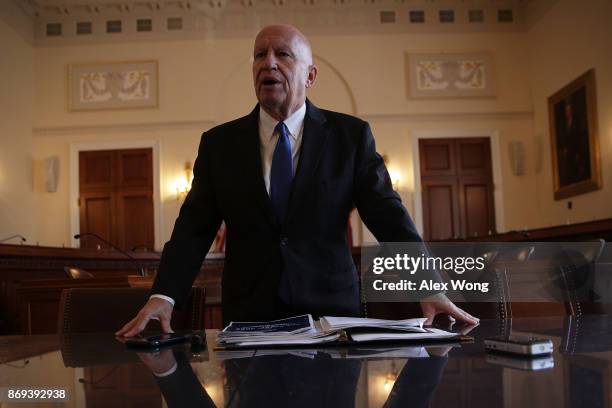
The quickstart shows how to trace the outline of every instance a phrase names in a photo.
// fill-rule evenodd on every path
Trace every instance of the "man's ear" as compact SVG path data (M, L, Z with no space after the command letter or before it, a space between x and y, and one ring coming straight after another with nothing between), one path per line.
M309 66L308 70L308 74L306 82L306 87L308 88L313 86L316 80L318 70L317 66L313 64Z

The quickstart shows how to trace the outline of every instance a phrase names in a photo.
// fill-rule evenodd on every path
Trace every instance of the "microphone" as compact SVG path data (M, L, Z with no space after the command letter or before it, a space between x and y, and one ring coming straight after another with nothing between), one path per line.
M27 241L26 238L19 234L18 234L8 237L1 240L0 239L0 243L5 243L3 242L8 241L14 238L20 238L20 243L22 244Z
M92 236L107 244L122 254L135 261L138 265L138 269L140 276L144 277L145 275L144 267L142 265L140 261L125 251L119 248L112 243L96 234L87 232L86 233L76 234L74 236L75 239L80 239L85 236Z

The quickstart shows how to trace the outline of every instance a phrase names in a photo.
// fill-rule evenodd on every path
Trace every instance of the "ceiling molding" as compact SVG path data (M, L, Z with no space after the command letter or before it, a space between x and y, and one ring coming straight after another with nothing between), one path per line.
M141 41L244 36L251 36L264 25L280 22L290 23L299 27L308 34L426 33L519 32L526 31L526 14L528 7L542 13L541 8L533 6L534 2L549 2L557 0L455 0L434 1L430 0L158 0L8 0L16 3L33 22L35 43L41 46L66 45L123 41ZM91 33L76 35L77 22L91 22ZM107 21L121 21L121 33L107 33ZM47 24L61 24L61 33L55 36L47 36ZM511 22L498 22L498 12L508 10L512 18ZM482 16L483 22L470 22L470 11L478 11ZM424 22L411 21L411 12L423 12ZM181 19L179 30L169 28L169 18ZM441 12L451 13L452 22L441 22ZM139 20L150 20L145 31L137 29Z
M538 1L531 0L526 4L525 11L525 26L528 31L532 29L549 11L559 0L536 0Z
M0 1L0 19L8 25L26 41L29 45L33 45L34 41L34 21L31 15L28 15L27 8L19 3L16 3L12 1Z

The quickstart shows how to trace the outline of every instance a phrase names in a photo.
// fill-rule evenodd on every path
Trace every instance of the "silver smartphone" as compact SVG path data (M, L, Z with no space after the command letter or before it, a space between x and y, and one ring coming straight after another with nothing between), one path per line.
M532 357L514 356L508 354L494 353L486 353L486 362L510 368L531 371L535 371L549 369L554 367L554 359L552 355L541 355Z
M553 352L553 342L549 339L526 336L514 335L509 336L499 336L485 339L484 342L486 350L516 354L526 356L531 356L549 354Z

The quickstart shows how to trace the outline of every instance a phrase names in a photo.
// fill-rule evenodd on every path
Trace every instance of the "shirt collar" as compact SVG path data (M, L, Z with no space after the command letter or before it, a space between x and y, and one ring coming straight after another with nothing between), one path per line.
M296 141L304 122L306 111L306 104L304 103L300 108L283 121L289 130L289 135ZM265 110L260 107L259 112L260 123L264 135L271 139L278 121L267 113Z

